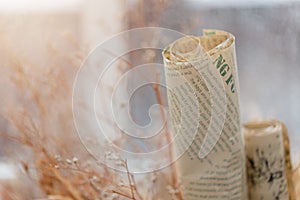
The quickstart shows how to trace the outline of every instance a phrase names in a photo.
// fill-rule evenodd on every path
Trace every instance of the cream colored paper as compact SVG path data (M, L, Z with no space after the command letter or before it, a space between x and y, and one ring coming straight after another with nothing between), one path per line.
M277 121L264 121L260 122L251 122L244 125L244 132L247 161L247 167L249 190L249 197L254 200L259 199L263 199L290 200L294 199L291 175L291 167L289 153L289 143L287 133L283 124Z
M235 45L235 40L233 36L227 32L214 30L204 30L204 36L201 37L189 36L179 39L165 49L163 53L165 68L166 84L168 88L168 102L172 128L172 132L175 138L174 153L175 156L183 155L177 161L178 176L182 187L182 195L184 200L199 200L203 199L222 200L243 200L247 199L247 193L245 167L244 148L241 133L239 103L238 92L239 94L236 60Z

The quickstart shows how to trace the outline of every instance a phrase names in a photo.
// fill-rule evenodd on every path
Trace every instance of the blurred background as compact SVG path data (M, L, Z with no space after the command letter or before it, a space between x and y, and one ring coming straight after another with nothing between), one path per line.
M222 0L114 0L107 1L103 0L9 0L0 0L0 85L0 107L2 112L9 102L17 102L16 95L9 91L10 86L7 75L9 70L8 65L8 51L10 58L16 56L26 59L41 69L54 59L47 53L50 48L58 49L62 52L71 51L69 46L65 45L61 40L67 40L83 52L83 58L92 49L109 37L122 31L137 27L156 26L177 30L185 34L201 35L204 28L219 29L231 32L236 38L236 48L240 86L241 116L242 122L260 119L280 119L287 125L290 135L293 161L297 162L300 143L300 7L300 0L262 0L258 1ZM138 110L144 110L156 102L155 94L150 93L146 95L141 94L136 101L138 106L134 111L133 116L142 124L148 121ZM139 53L132 54L129 60L133 66L146 62ZM0 121L2 130L9 129L6 119L1 116ZM129 81L129 85L135 83L135 76ZM71 73L70 80L74 79L76 73ZM160 53L156 59L161 60ZM64 65L56 66L51 67L64 67ZM124 41L125 45L131 44Z

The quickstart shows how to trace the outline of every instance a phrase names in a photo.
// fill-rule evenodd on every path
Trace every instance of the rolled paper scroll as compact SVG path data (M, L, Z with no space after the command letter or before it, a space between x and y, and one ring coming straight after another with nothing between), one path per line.
M294 189L292 179L292 170L290 158L290 150L288 134L285 125L281 122L274 120L270 121L251 122L244 124L244 129L245 145L247 161L247 168L249 192L249 197L254 200L258 199L271 200L294 200L295 198Z
M176 163L183 199L187 200L218 199L227 200L237 199L235 200L247 199L247 188L245 168L245 156L243 143L241 132L239 102L238 93L239 93L235 49L235 41L234 36L227 32L215 30L204 30L204 36L199 37L195 36L187 36L180 39L171 44L164 50L163 55L164 59L169 111L171 122L172 132L174 136L174 155L179 157Z

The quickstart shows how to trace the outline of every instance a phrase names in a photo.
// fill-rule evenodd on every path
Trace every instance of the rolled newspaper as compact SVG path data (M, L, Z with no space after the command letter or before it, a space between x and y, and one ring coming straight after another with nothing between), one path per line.
M244 132L247 163L247 168L249 191L249 197L254 200L259 199L294 200L295 198L294 189L292 179L292 173L290 157L290 148L287 130L284 124L278 121L273 120L269 121L251 122L244 124Z
M225 200L229 199L244 200L248 198L246 181L244 148L241 133L239 102L238 94L239 92L236 62L235 43L234 36L224 31L212 30L204 30L204 36L200 37L192 36L187 36L180 39L169 45L163 52L168 99L169 109L172 131L174 138L174 156L178 157L176 164L181 187L182 196L184 200L219 199Z

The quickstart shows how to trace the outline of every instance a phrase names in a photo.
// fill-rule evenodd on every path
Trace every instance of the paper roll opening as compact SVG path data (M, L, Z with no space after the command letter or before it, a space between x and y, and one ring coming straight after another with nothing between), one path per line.
M191 59L196 58L199 53L200 53L202 48L199 40L196 38L192 36L186 36L175 41L170 47L170 55L172 60L183 60L185 61Z

